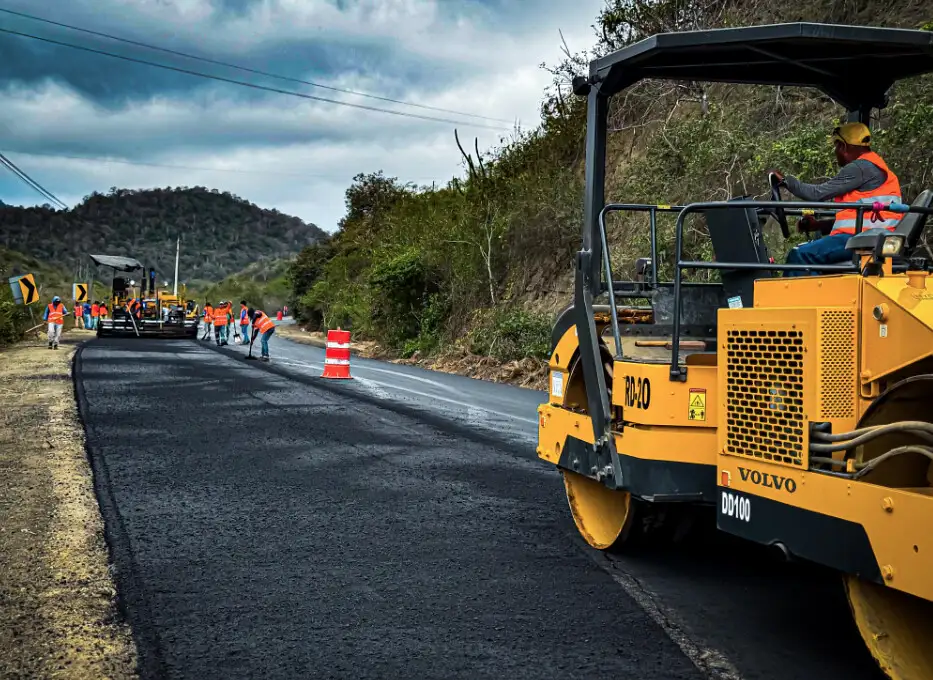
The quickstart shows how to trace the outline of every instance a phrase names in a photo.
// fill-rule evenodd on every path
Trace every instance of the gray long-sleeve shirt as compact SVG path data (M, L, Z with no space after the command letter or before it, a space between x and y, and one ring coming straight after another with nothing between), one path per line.
M805 201L824 202L854 190L867 191L879 188L887 179L886 173L869 161L861 159L857 159L841 168L836 176L820 184L810 184L799 181L795 176L785 176L785 184L788 191L797 197Z

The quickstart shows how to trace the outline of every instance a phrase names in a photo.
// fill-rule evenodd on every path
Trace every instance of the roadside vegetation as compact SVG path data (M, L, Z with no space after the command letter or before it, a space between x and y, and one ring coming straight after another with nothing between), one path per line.
M239 310L239 302L245 299L250 306L261 309L272 316L288 302L290 291L286 278L292 261L287 259L262 259L251 264L243 270L225 278L217 283L188 289L188 298L196 300L202 307L206 300L216 305L220 299L233 301L235 310Z
M287 275L292 299L302 322L312 329L351 328L356 338L374 339L397 356L469 353L506 360L547 357L553 313L571 300L573 253L578 248L582 209L585 103L570 93L569 78L586 72L587 61L658 32L793 21L813 21L933 29L933 9L918 0L883 0L866 5L823 2L802 6L763 5L749 0L610 0L595 21L595 44L581 53L567 48L562 62L549 68L555 79L541 102L541 123L536 129L501 139L498 147L485 151L461 135L451 138L451 152L462 155L466 175L441 186L414 186L375 171L358 175L346 192L347 212L333 238L303 249ZM809 90L645 81L614 100L611 107L607 199L672 205L693 200L721 200L740 195L766 197L766 172L773 167L812 181L830 176L835 168L828 134L844 112L823 94ZM899 84L887 109L874 122L876 148L899 174L907 201L933 183L933 79L926 76ZM635 258L649 254L646 216L617 217L608 225L616 276L632 275ZM712 254L703 224L693 224L686 244L689 256L708 259ZM673 220L661 223L660 271L670 274ZM776 258L789 248L774 227L767 235Z

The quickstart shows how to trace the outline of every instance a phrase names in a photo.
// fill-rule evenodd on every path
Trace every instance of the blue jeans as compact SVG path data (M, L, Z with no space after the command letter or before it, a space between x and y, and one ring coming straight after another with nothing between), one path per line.
M91 317L91 315L86 312L83 316L83 320L85 329L91 329L91 330L95 328L94 322L96 319Z
M243 343L245 345L249 344L250 339L249 336L249 325L241 325L240 327Z
M270 329L261 335L261 356L265 357L269 357L269 349L268 344L269 340L275 331L275 327Z
M222 326L215 326L215 340L218 345L227 342L227 333L226 335L227 326L226 325Z
M827 236L802 244L790 250L786 259L786 264L819 265L826 265L843 263L852 259L852 254L845 249L845 245L852 235L841 233ZM820 273L801 270L796 271L785 271L783 276L802 276Z

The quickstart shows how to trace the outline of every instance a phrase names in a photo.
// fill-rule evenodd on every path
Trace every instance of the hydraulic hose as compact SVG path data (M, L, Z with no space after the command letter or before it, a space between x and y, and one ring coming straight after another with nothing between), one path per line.
M933 424L922 421L904 421L901 422L861 429L850 432L833 435L824 433L814 432L813 438L832 443L823 443L811 442L809 447L811 451L818 453L830 453L849 450L885 435L897 433L913 434L933 444Z

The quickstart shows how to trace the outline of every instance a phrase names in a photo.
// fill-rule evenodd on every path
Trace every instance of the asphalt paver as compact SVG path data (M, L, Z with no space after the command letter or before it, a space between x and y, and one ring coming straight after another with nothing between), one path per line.
M186 340L97 340L81 350L76 367L79 401L123 607L138 643L143 677L229 678L700 678L704 676L664 631L574 540L557 474L520 448L465 436L458 430L307 380L299 381Z

